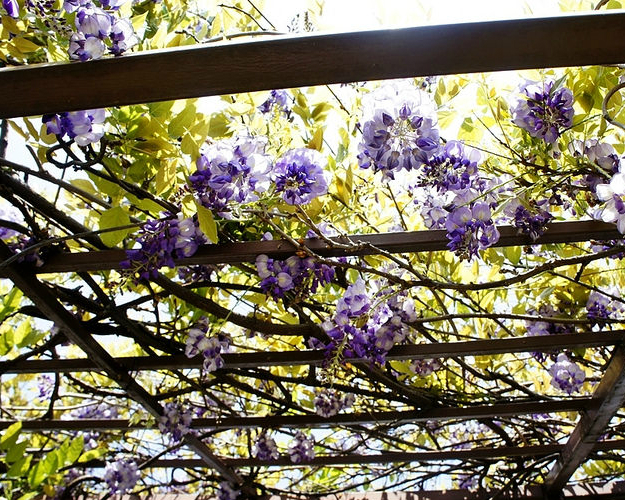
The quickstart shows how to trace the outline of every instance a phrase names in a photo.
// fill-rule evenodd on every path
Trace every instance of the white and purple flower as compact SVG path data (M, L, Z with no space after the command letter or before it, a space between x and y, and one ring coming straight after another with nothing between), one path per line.
M568 394L571 394L580 390L585 380L585 372L575 363L570 361L567 355L562 353L557 356L556 361L549 370L552 377L551 385L556 388Z
M104 479L113 495L119 495L131 492L134 487L141 477L136 462L124 459L121 459L114 462L107 464L104 474Z
M309 203L314 199L328 193L328 181L323 167L326 163L321 153L313 149L305 148L298 148L287 151L276 163L273 171L272 178L275 184L276 193L281 193L285 203L292 205L300 205Z

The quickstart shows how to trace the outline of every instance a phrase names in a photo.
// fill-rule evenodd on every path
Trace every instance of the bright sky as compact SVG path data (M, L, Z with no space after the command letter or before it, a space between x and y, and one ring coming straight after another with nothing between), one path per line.
M323 31L348 31L380 28L385 27L390 28L431 24L443 24L516 18L531 16L547 16L561 14L560 0L383 0L326 0L321 19L318 19L318 28ZM269 1L265 3L265 11L270 13L270 19L281 28L287 25L297 13L305 11L309 0Z

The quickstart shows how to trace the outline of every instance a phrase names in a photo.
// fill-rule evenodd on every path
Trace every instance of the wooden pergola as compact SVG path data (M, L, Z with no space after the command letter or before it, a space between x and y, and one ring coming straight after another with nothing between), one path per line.
M241 92L382 79L517 69L623 63L625 56L625 13L619 12L364 32L275 38L251 42L176 48L76 64L48 64L31 67L7 68L0 71L0 118L4 118ZM618 486L581 490L566 485L579 466L596 452L625 450L624 440L604 441L600 438L625 402L625 331L605 331L395 347L387 358L395 360L486 356L498 353L548 351L558 348L612 346L611 358L592 396L459 407L432 406L425 396L412 411L339 414L325 419L316 415L284 415L257 417L196 418L191 427L198 429L261 428L319 428L384 422L390 424L430 421L469 420L489 417L572 411L580 416L566 443L559 444L419 452L392 452L373 455L355 454L317 457L308 465L427 462L520 457L552 457L556 458L543 487L505 495L500 498L625 498L624 490ZM135 381L130 371L201 367L202 359L175 355L113 358L94 338L94 332L71 314L39 276L48 273L87 273L116 269L125 256L124 250L109 250L92 240L94 251L53 255L36 271L15 262L7 245L0 243L0 276L11 280L34 304L45 317L58 325L69 340L85 352L85 359L22 359L0 362L0 374L98 372L108 375L132 399L157 418L164 412L160 400ZM320 239L303 240L300 245L324 257L424 252L446 250L445 230L348 236L334 239L335 246ZM251 263L260 253L281 259L298 251L292 242L281 240L208 245L177 265ZM555 222L537 242L517 234L515 227L502 227L498 246L536 245L622 238L612 225L594 222ZM158 459L151 467L212 468L231 483L242 484L235 467L291 465L286 457L270 462L252 458L224 458L215 455L196 435L185 435L185 444L199 459ZM225 354L225 369L322 364L324 356L320 350ZM123 420L51 420L23 421L24 431L111 430L146 428L146 423ZM18 196L23 196L72 234L78 234L83 230L30 188L11 176L0 172L0 182ZM160 275L154 282L167 292L209 313L221 315L223 307ZM309 325L267 326L260 320L231 312L229 322L259 332L305 334ZM452 491L394 495L385 493L383 498L428 499L493 498L484 493ZM122 328L133 328L117 305L108 303L110 318ZM584 264L584 257L572 257L569 264ZM371 494L358 494L344 498L378 498ZM0 420L0 430L13 422ZM10 168L12 163L2 159L0 164ZM364 360L352 359L355 366Z

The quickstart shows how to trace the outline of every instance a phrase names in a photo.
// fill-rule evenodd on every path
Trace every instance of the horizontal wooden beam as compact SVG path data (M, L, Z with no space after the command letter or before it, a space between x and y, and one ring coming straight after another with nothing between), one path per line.
M391 452L367 455L356 454L352 455L328 455L318 456L308 462L300 464L293 464L288 456L281 456L275 460L262 460L254 458L228 458L222 457L223 462L232 467L315 467L373 464L424 462L436 462L454 460L488 460L513 457L539 457L558 454L564 446L556 443L547 445L534 445L515 447L477 448L465 450L452 450L409 452ZM149 467L162 468L195 468L202 469L207 467L201 460L195 459L174 458L170 459L158 459L151 463ZM613 440L599 443L594 447L594 451L619 450L625 449L625 440ZM104 462L98 461L94 461L81 464L85 467L104 467Z
M400 425L428 421L461 420L515 416L526 414L538 414L577 411L589 411L597 405L592 398L574 398L576 399L493 404L462 407L450 407L408 411L394 411L340 414L330 417L322 417L316 414L296 415L274 415L263 417L235 417L195 418L190 427L198 429L225 430L229 429L256 428L317 428L369 424L391 424ZM134 422L124 419L79 419L77 420L28 420L22 422L22 430L34 432L45 431L100 431L146 429L158 427L155 423L141 422ZM5 429L15 422L5 420L0 422L0 429Z
M619 344L625 340L625 331L615 331L563 334L441 343L406 345L400 345L392 348L385 359L392 360L404 360L477 356L519 352L546 352L557 349L595 347ZM224 369L254 368L270 366L321 365L326 358L323 350L299 350L297 351L286 351L238 353L224 353ZM94 360L87 358L77 359L49 359L27 360L16 363L9 361L0 362L0 374L39 373L64 373L102 370ZM139 356L115 358L116 362L127 370L200 369L204 360L200 357L189 358L183 355L171 356ZM363 362L363 359L352 359L351 362Z
M621 63L625 52L625 13L601 13L553 17L470 23L351 33L306 35L266 39L253 42L188 46L129 54L122 57L78 63L54 63L26 67L6 68L0 71L0 119L48 113L242 92L405 77L535 68Z
M318 238L304 240L303 245L322 257L334 257L374 255L382 251L393 253L412 253L447 250L448 240L445 230L426 230L422 231L359 235L331 238L338 246L332 246ZM499 226L500 240L492 246L499 247L538 244L568 243L592 240L612 240L623 238L614 225L596 221L555 222L550 224L545 234L535 241L527 236L518 234L518 228L511 226ZM298 250L290 242L283 240L241 242L202 246L193 256L175 261L178 266L218 264L230 264L254 261L259 254L266 254L273 258L284 259L294 254ZM120 262L126 259L125 251L121 250L107 250L77 253L61 253L50 256L44 265L33 270L38 273L97 271L120 269ZM0 276L4 273L0 267ZM349 244L349 248L341 247Z

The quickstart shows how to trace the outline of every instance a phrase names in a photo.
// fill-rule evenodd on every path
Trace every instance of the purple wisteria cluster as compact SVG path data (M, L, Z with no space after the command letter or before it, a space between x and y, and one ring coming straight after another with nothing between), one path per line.
M533 137L541 139L550 144L555 143L563 131L572 126L574 113L573 106L573 94L568 88L556 85L553 80L539 82L533 81L527 81L520 86L518 91L522 96L515 104L512 110L512 122L527 131Z
M182 440L185 435L191 432L192 412L182 408L178 403L172 402L165 405L163 409L163 415L158 418L158 427L161 433L168 435L171 442L176 443Z
M222 367L224 363L221 354L227 351L230 345L230 340L226 335L220 334L209 336L207 332L208 330L208 322L202 322L189 330L189 334L187 339L185 352L186 356L190 358L200 354L204 357L203 369L207 374Z
M449 141L423 164L417 186L429 190L429 194L414 202L421 204L421 213L426 224L430 229L447 229L448 248L461 258L469 260L478 254L479 250L490 247L499 240L499 232L494 224L492 211L495 205L494 193L497 187L497 180L488 182L479 176L478 166L481 161L480 152L457 141Z
M556 361L549 370L550 375L552 376L551 385L556 388L568 394L571 394L580 390L585 379L585 373L577 364L569 360L568 356L562 352L557 358Z
M325 163L323 156L318 151L307 148L298 148L287 151L276 163L273 170L272 178L275 185L276 193L281 193L285 203L292 205L298 205L310 203L315 198L328 193L328 181L323 167Z
M410 331L409 323L417 319L414 301L398 293L387 297L383 292L373 299L368 293L363 279L359 278L355 283L349 286L337 303L335 317L321 324L331 340L325 344L313 338L309 342L312 348L324 349L328 360L339 358L347 360L351 358L367 359L371 364L383 364L390 349L406 339ZM371 307L375 302L377 307Z
M257 139L246 137L233 140L225 140L211 146L197 161L197 170L189 178L189 188L202 205L225 216L234 205L250 203L259 199L259 195L267 191L272 185L275 193L280 195L287 204L293 205L306 204L328 192L328 181L324 167L326 163L322 155L316 150L305 148L297 148L288 151L274 163L269 156L264 153L265 143Z
M621 159L611 144L602 142L596 139L578 140L574 140L569 143L568 148L569 153L580 162L582 167L590 168L592 172L584 176L583 180L583 184L591 188L594 192L598 184L609 182L612 176L621 171Z
M252 453L257 459L264 460L276 460L279 456L279 452L275 440L267 435L266 433L261 433L257 438L254 445Z
M116 15L116 10L127 0L100 0L97 4L89 0L64 0L64 9L69 13L75 13L75 25L76 31L71 35L69 49L70 58L82 61L93 59L98 59L103 56L107 49L113 54L117 56L122 54L138 43L138 39L135 33L131 22Z
M442 368L443 364L440 359L432 358L430 359L416 359L411 362L410 367L411 371L418 375L423 377L428 376Z
M266 114L270 113L275 110L276 111L283 114L288 117L290 115L289 96L287 92L283 90L271 90L268 98L257 108L261 113Z
M593 325L602 326L606 324L606 319L618 319L625 311L625 304L621 301L615 299L621 295L617 289L608 290L609 295L596 290L591 291L586 306L588 319L591 320Z
M129 493L134 487L141 477L137 464L133 460L120 459L107 465L104 472L104 479L113 495L119 495Z
M235 140L223 140L211 146L199 158L196 163L197 169L189 178L189 187L201 204L207 208L219 212L227 211L229 204L243 204L258 200L258 194L266 191L269 186L269 172L271 168L271 162L268 156L264 153L265 145L263 141L247 137L242 137Z
M336 390L330 389L323 389L317 393L314 399L315 412L322 417L330 417L339 413L343 409L351 408L355 400L354 394L343 394Z
M594 188L596 196L603 204L592 215L597 219L610 223L615 223L620 233L625 234L625 173L620 171L613 175L608 183L599 183L595 184Z
M315 456L314 445L314 441L306 436L302 431L298 431L294 437L294 439L291 445L288 449L288 454L292 463L298 464L311 461Z
M197 250L200 245L207 242L206 238L199 228L196 218L185 218L179 217L154 220L148 221L141 227L137 241L141 248L126 250L126 260L121 262L121 267L135 272L141 280L148 280L157 276L160 268L165 266L175 268L175 259L192 256Z
M427 93L409 84L396 82L379 88L362 101L365 109L362 126L363 136L358 148L358 161L361 168L373 168L375 172L382 172L385 179L394 179L395 172L402 170L413 170L424 164L439 147L439 132L437 128L437 116L434 104Z
M217 490L217 500L235 500L240 494L240 490L236 489L231 483L227 482L221 482Z
M55 114L48 114L43 116L42 121L46 126L47 134L54 134L60 138L68 137L76 142L80 146L85 146L97 142L103 137L104 133L103 125L105 118L105 109L94 109L84 111L66 112Z
M257 257L256 266L258 274L261 279L260 288L274 299L283 298L286 292L292 292L297 295L306 295L310 293L315 293L319 285L330 283L334 277L334 268L325 264L317 262L313 257L302 258L297 256L292 256L284 261L270 258L263 254Z

